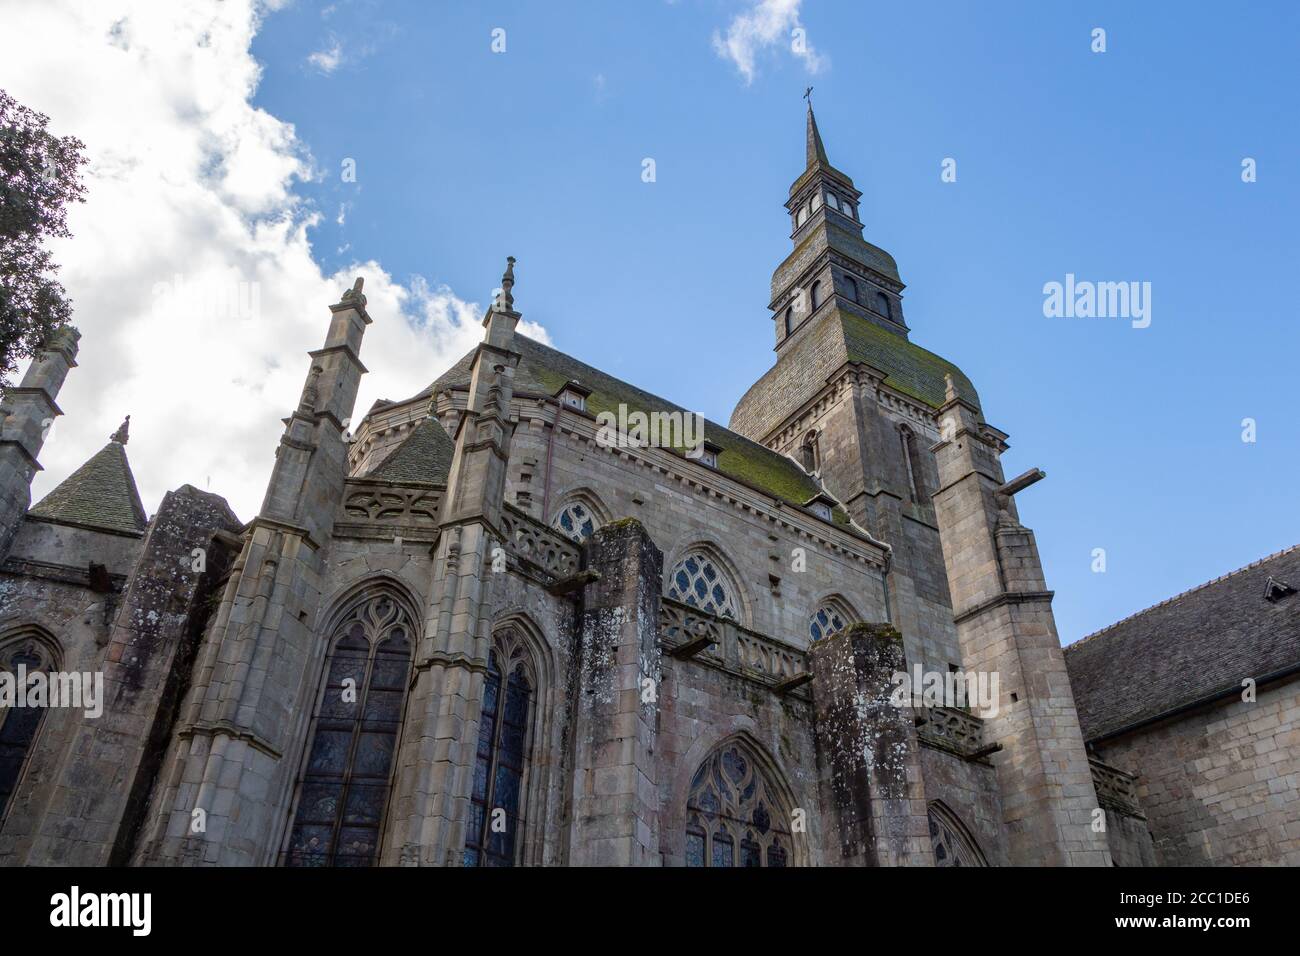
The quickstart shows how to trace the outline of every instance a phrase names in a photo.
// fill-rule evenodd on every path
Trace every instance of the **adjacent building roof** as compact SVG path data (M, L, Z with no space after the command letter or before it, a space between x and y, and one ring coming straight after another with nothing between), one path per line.
M1297 545L1184 593L1108 627L1065 648L1065 658L1085 740L1095 740L1225 692L1240 692L1244 678L1262 679L1300 665L1300 594L1284 594L1269 581L1300 588L1300 549Z
M594 416L606 411L617 413L620 403L630 411L685 412L680 406L635 387L565 354L517 333L514 347L522 354L514 382L515 391L530 391L552 396L569 381L576 380L592 391L586 400L586 410ZM795 461L710 421L704 421L704 438L718 446L717 470L774 497L801 506L823 490ZM472 351L435 381L427 394L435 395L448 388L468 386ZM836 522L847 525L847 516L837 509Z
M142 533L147 525L147 518L127 458L124 446L120 441L113 440L75 471L29 511L30 516L62 523L126 533Z
M392 481L416 481L445 486L454 452L454 443L436 418L429 417L424 420L370 473L371 477Z
M814 397L825 385L828 378L847 362L862 362L887 374L886 385L937 410L945 401L945 375L951 375L959 395L977 407L980 399L972 383L956 365L898 335L846 310L835 308L784 348L775 365L749 389L736 406L729 425L736 431L756 439L765 437L799 407Z

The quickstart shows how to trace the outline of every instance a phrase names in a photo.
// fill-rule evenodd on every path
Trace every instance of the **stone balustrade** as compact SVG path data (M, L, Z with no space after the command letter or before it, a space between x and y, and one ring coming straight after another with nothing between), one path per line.
M340 520L336 523L336 533L341 536L380 539L433 540L437 533L438 513L443 490L422 485L362 478L346 480Z
M1137 778L1133 775L1109 765L1090 755L1089 760L1094 786L1099 803L1105 807L1127 815L1145 819L1137 793Z
M556 579L566 578L577 573L580 565L580 550L577 545L559 533L507 503L502 512L502 529L506 536L506 547L508 554L531 565Z

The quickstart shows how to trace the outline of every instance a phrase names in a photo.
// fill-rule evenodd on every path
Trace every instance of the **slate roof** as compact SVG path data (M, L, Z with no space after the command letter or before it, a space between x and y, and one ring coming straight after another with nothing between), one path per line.
M99 529L138 534L143 532L147 524L147 518L122 444L111 440L106 446L75 471L29 511L30 515L52 521Z
M515 342L521 357L515 376L514 390L554 395L567 381L576 380L593 391L586 401L586 410L594 416L605 410L617 413L620 402L631 411L686 411L681 407L604 373L568 355L516 333ZM776 498L801 506L822 491L815 481L794 461L706 419L704 427L704 438L720 447L716 464L719 471ZM474 353L470 352L434 382L429 390L419 396L434 395L450 387L468 386L471 361ZM835 523L841 526L849 525L847 515L836 508Z
M1292 594L1274 603L1264 599L1270 578L1300 589L1300 549L1297 545L1167 600L1066 647L1064 654L1085 740L1093 740L1225 691L1240 691L1244 677L1259 678L1300 665L1300 594Z
M454 443L436 418L426 418L369 474L373 477L393 481L416 481L445 486L448 476L454 449Z

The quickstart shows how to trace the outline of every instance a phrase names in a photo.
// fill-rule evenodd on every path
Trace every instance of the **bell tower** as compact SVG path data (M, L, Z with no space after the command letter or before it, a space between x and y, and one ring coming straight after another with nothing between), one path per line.
M778 268L772 279L772 298L769 306L776 318L776 348L779 353L804 330L814 327L821 315L843 309L906 338L907 328L902 315L902 285L893 258L864 240L860 206L861 194L849 176L831 165L811 105L811 88L804 94L809 100L806 118L806 170L793 182L785 206L790 217L793 252Z

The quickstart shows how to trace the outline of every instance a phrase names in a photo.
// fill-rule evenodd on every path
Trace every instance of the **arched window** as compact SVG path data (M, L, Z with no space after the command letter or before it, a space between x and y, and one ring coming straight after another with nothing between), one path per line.
M928 805L927 812L929 828L936 867L987 867L988 863L974 839L953 813L941 803L937 801Z
M2 819L10 799L17 786L37 735L44 713L44 707L32 706L10 706L0 709L0 819ZM36 673L48 674L58 669L51 649L34 635L24 635L7 643L0 650L0 671L12 675L15 683L26 680L27 676Z
M511 867L515 865L523 824L521 795L528 758L528 738L536 683L523 642L512 629L496 635L490 655L479 725L470 816L463 859L463 866Z
M597 525L596 517L588 507L580 501L574 501L565 506L556 517L555 527L572 540L580 544L584 543L596 529Z
M796 217L796 228L801 227L805 222L808 214L808 210L806 205L799 207Z
M748 748L738 741L725 744L704 761L692 780L686 808L685 863L689 867L785 867L791 865L794 847L790 826L790 812L771 787Z
M840 207L836 195L832 193L826 193L826 202L829 207L838 211Z
M889 300L885 293L881 292L877 292L875 297L876 307L876 311L880 314L892 320L892 314Z
M810 621L810 637L813 642L830 636L844 629L847 625L846 616L837 608L829 604L821 607L812 617Z
M819 192L813 195L811 199L811 210L814 212L821 207L823 199L822 194Z
M822 302L822 295L821 290L822 282L819 280L813 283L811 289L811 307L814 311L819 307Z
M785 335L788 336L791 334L793 327L793 306L786 308L784 315L784 327Z
M388 594L380 593L358 603L337 628L335 641L326 662L324 682L313 719L310 748L299 783L299 800L286 854L287 866L369 866L376 860L391 781L391 769L404 710L412 650L413 623L404 608Z
M737 607L728 578L713 560L702 552L692 552L677 564L670 575L668 593L669 597L720 617L738 618Z
M816 472L819 465L819 454L817 434L815 431L809 431L805 436L800 449L801 462L805 470L810 473Z
M859 292L858 285L855 279L850 276L845 276L845 285L848 297L856 304L859 300Z
M923 466L914 434L908 426L904 425L899 427L902 450L902 455L908 483L908 490L913 502L920 504L928 502L924 480Z

